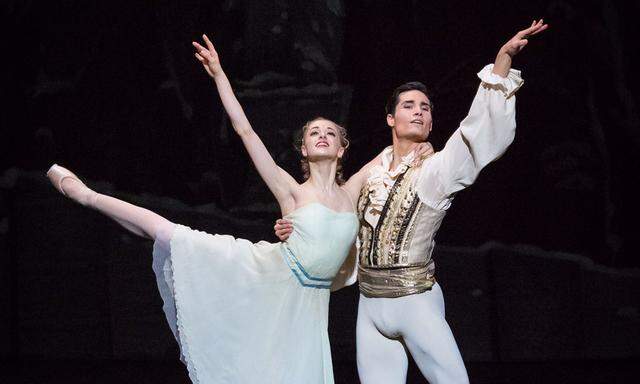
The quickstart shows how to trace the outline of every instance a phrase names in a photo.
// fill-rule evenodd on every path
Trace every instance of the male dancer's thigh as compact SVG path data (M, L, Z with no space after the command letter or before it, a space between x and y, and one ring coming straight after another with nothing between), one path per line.
M356 333L357 363L360 382L364 384L406 384L408 360L404 345L398 339L385 336L382 332L392 335L384 327L382 306L376 306L377 299L366 298L360 294Z
M444 302L441 287L436 283L431 290L423 293L406 297L408 306L403 316L402 327L402 336L414 360L423 374L431 384L438 384L445 383L449 384L468 383L468 376L456 342L448 324L445 319Z

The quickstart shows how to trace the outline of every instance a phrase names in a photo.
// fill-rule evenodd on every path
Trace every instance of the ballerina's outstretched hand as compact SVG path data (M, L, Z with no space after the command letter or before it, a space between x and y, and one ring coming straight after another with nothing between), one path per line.
M196 50L195 56L202 64L204 68L210 77L214 78L218 74L222 73L222 69L220 61L219 56L213 45L207 36L204 34L202 35L206 48L197 42L192 42L192 44Z
M203 66L207 73L214 81L222 103L233 127L242 140L258 172L276 198L284 212L288 212L295 208L295 202L293 198L293 191L300 187L298 183L285 171L278 166L252 127L242 107L236 97L230 83L221 66L219 56L209 38L203 33L203 39L205 46L195 41L191 43L196 50L195 56Z

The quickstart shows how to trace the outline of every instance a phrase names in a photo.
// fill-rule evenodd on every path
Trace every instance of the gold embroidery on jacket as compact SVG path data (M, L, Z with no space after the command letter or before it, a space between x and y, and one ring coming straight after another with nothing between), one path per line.
M359 199L358 209L361 224L359 236L360 240L360 261L361 265L372 268L382 268L397 265L408 265L409 248L413 236L416 219L419 215L422 205L412 182L414 172L418 170L410 166L405 173L399 175L390 191L375 228L366 221L365 217L370 204L370 184L366 182Z

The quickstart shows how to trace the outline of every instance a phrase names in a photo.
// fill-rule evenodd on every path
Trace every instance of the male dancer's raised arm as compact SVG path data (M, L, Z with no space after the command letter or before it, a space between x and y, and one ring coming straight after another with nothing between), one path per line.
M530 27L520 31L500 48L493 65L488 65L477 74L481 82L468 114L440 152L436 153L423 167L421 178L418 183L418 192L422 201L437 209L447 210L455 194L473 183L482 169L491 162L499 158L513 141L515 134L515 93L523 83L520 72L511 68L512 58L525 47L528 37L544 31L547 27L542 20L532 22Z

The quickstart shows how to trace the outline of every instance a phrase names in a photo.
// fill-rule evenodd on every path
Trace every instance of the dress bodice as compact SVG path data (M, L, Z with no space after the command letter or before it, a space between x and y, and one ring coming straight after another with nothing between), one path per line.
M354 212L341 212L335 211L320 203L315 202L302 206L285 217L293 222L293 231L287 241L282 243L284 248L288 249L304 270L311 276L319 278L332 279L337 273L348 254L355 240L358 228L358 218Z

